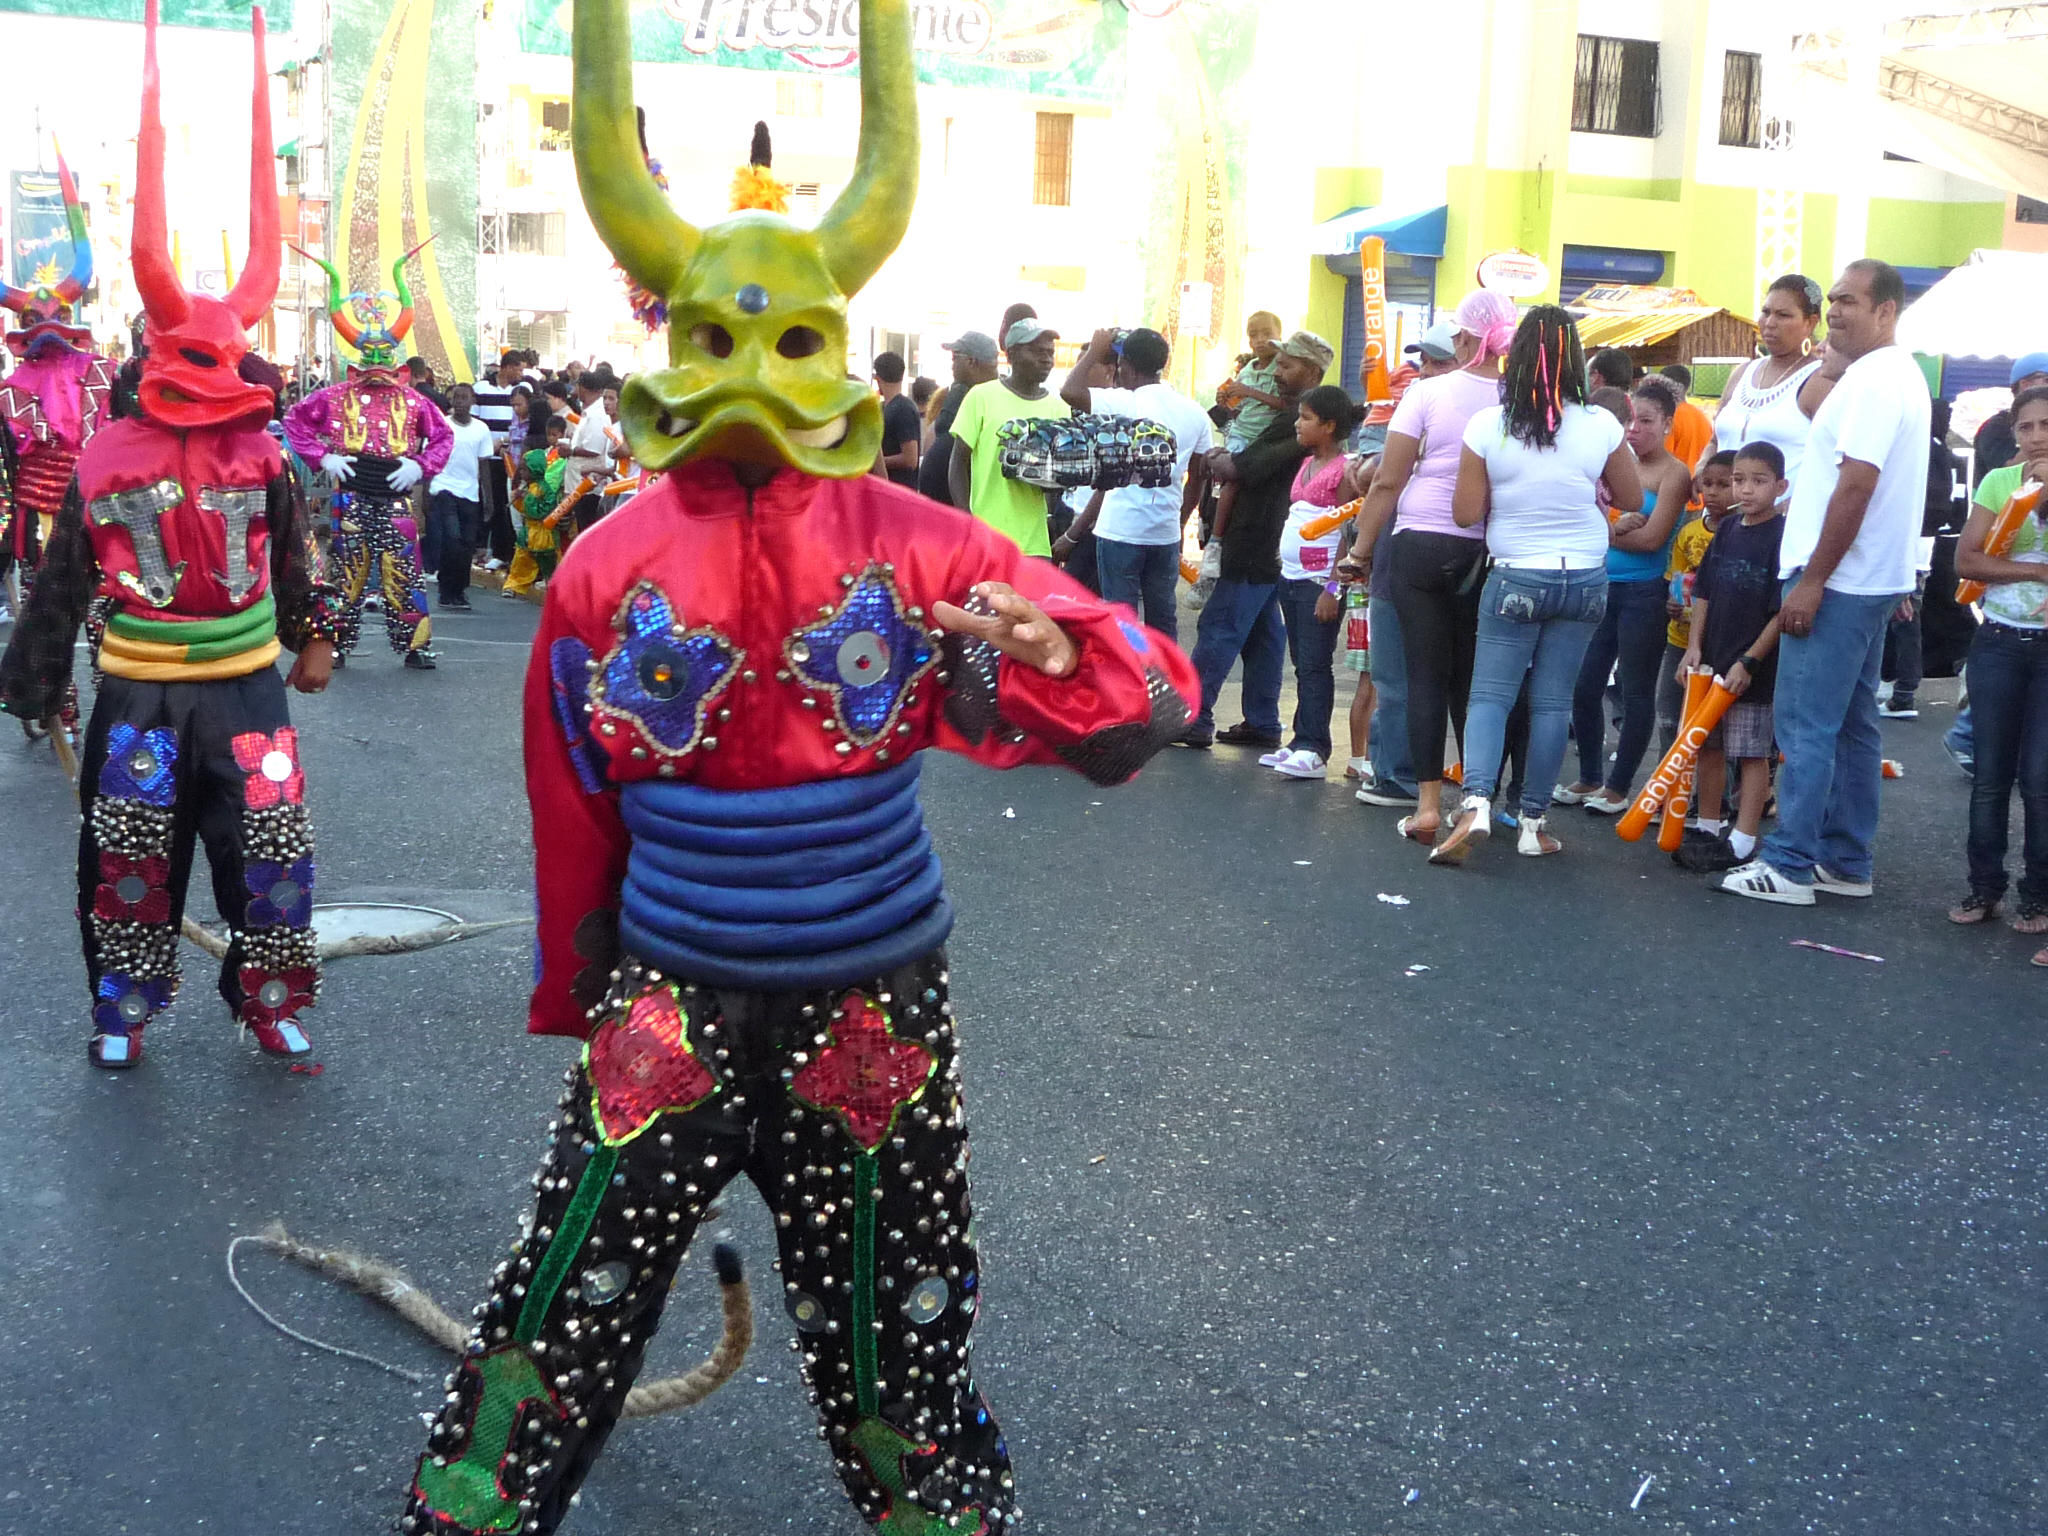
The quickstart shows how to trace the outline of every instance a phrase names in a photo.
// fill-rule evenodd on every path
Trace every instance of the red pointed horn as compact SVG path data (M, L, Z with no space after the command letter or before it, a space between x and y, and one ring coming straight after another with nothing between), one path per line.
M150 319L158 328L175 329L190 316L191 303L171 259L166 217L164 176L165 142L161 117L160 82L157 54L158 0L145 0L145 54L131 253L136 285Z
M254 87L251 142L250 239L243 270L226 302L245 326L253 326L270 310L278 289L281 267L281 219L277 193L266 54L266 27L262 7L252 7L252 29L254 49Z

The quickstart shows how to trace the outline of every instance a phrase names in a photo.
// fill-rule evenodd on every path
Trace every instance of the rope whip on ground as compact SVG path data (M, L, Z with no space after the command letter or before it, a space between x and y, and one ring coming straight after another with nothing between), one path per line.
M467 1349L471 1333L395 1266L341 1247L320 1248L291 1236L279 1221L259 1232L239 1235L229 1243L225 1262L232 1286L272 1328L299 1343L344 1358L362 1362L416 1384L426 1384L430 1375L316 1338L290 1327L256 1301L242 1282L236 1267L237 1250L244 1244L255 1245L344 1284L393 1311L443 1350L459 1355ZM722 1291L723 1331L708 1358L686 1373L633 1387L625 1399L623 1417L651 1417L691 1407L704 1400L735 1373L752 1342L751 1294L736 1250L721 1243L714 1248L713 1261Z

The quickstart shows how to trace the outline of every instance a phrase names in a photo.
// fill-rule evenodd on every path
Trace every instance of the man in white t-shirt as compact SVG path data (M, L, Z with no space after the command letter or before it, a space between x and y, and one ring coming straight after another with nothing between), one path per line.
M426 538L422 539L427 566L437 572L439 610L462 612L472 609L466 595L474 556L484 526L485 466L496 459L495 437L489 425L474 413L474 392L469 384L456 384L452 390L449 423L454 440L446 466L429 484Z
M1149 420L1173 432L1176 445L1175 469L1169 486L1159 488L1123 487L1106 492L1092 524L1085 512L1055 545L1055 558L1061 557L1092 528L1095 534L1097 578L1103 599L1126 604L1142 614L1145 623L1177 642L1177 592L1183 526L1199 497L1200 483L1189 476L1190 459L1214 446L1209 415L1195 402L1162 381L1171 353L1162 334L1142 328L1129 331L1097 330L1061 388L1061 396L1074 411ZM1091 388L1088 381L1095 367L1115 359L1117 388Z
M579 532L586 530L603 516L602 489L610 480L614 447L611 437L612 422L604 403L606 391L619 388L619 381L609 373L593 369L581 371L574 385L580 418L567 444L565 486L570 490L586 478L594 488L575 502L570 513Z
M1896 269L1867 258L1850 264L1829 293L1826 373L1840 380L1816 410L1783 531L1779 574L1784 580L1773 725L1785 762L1777 782L1778 821L1753 861L1727 873L1720 888L1735 894L1790 905L1812 905L1815 890L1846 897L1870 896L1882 768L1877 690L1887 621L1914 588L1930 441L1930 394L1913 355L1894 342L1905 289Z

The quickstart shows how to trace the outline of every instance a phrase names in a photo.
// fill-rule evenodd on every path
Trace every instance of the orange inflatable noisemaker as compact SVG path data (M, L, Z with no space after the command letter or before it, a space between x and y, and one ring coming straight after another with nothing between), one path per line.
M1700 747L1737 696L1716 679L1698 709L1682 723L1676 742L1646 784L1634 805L1623 815L1617 825L1617 835L1630 842L1640 839L1678 782L1681 771L1695 759Z
M2040 482L2029 481L2017 490L1993 522L1985 538L1984 553L1995 558L2006 558L2026 517L2034 513L2041 501L2044 488ZM1960 605L1978 602L1985 596L1986 583L1972 580L1959 580L1955 590L1955 601Z

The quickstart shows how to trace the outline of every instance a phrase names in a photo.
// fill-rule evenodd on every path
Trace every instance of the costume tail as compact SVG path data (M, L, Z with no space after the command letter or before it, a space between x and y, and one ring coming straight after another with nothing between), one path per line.
M460 1355L468 1345L469 1331L395 1266L343 1247L318 1247L295 1238L278 1222L234 1241L251 1242L316 1273L329 1276L395 1312L442 1349ZM650 1417L694 1406L719 1388L736 1372L753 1340L751 1296L737 1251L722 1243L713 1250L713 1261L723 1295L723 1330L717 1345L703 1362L685 1374L635 1386L624 1401L623 1417ZM353 1358L370 1358L316 1341L283 1326L257 1305L258 1312L292 1337ZM231 1243L229 1257L232 1278L234 1247Z

